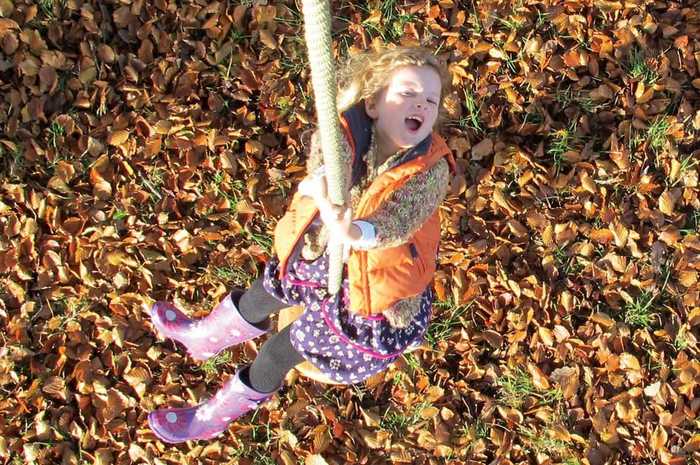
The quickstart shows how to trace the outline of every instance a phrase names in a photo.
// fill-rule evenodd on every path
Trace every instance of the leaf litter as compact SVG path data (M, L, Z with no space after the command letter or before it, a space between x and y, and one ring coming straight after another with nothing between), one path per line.
M145 463L335 464L354 463L476 464L489 462L555 464L694 463L700 460L700 365L697 358L700 333L700 204L698 184L700 113L700 6L699 2L533 1L332 2L334 49L339 56L386 42L429 46L448 62L453 81L443 131L460 167L442 211L443 239L435 285L440 302L429 342L365 384L352 387L324 387L293 374L279 396L213 441L166 448L147 428L146 413L160 404L182 405L206 398L236 366L254 358L259 342L232 349L205 370L192 363L173 343L156 340L143 306L157 299L174 300L192 315L201 316L232 287L251 283L269 256L272 230L303 174L308 130L313 127L314 111L298 4L290 1L200 2L101 2L0 0L0 192L0 390L0 456L4 462L71 465Z

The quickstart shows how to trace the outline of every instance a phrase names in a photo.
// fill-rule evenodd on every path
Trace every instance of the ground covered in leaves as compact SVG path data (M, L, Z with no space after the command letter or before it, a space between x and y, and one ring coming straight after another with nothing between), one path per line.
M232 287L250 284L271 252L271 231L304 172L304 133L313 126L314 114L298 5L291 1L107 0L0 0L0 412L0 460L4 464L346 464L606 463L689 464L700 462L700 363L697 356L700 333L700 205L698 181L700 114L700 2L620 0L479 2L447 0L410 3L333 1L334 46L339 56L380 43L424 44L448 60L454 84L443 129L461 170L442 209L443 239L435 285L441 299L425 345L384 373L357 387L328 387L291 375L288 384L272 402L235 424L218 440L170 447L156 440L146 425L146 413L157 406L191 404L210 395L237 366L254 358L256 344L236 348L202 365L186 357L181 347L155 338L142 304L172 298L194 315L203 315Z

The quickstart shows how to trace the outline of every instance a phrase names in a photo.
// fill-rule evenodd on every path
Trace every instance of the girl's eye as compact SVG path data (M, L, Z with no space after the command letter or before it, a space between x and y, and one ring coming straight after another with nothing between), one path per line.
M435 105L437 105L437 102L429 99L428 102L429 103Z
M400 94L403 96L405 96L409 97L415 95L413 92L408 91L404 91Z

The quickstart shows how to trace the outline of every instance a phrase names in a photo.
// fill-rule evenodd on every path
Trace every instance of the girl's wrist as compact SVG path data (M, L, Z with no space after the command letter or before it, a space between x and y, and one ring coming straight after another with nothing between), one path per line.
M348 239L351 241L357 241L361 239L362 239L362 231L360 227L353 222L352 224L351 222L348 232Z

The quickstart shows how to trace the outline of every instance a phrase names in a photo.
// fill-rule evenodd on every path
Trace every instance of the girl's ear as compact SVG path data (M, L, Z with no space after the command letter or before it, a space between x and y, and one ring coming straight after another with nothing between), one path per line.
M373 119L377 119L378 115L378 111L375 96L370 96L372 97L369 97L364 100L365 110L368 116Z

